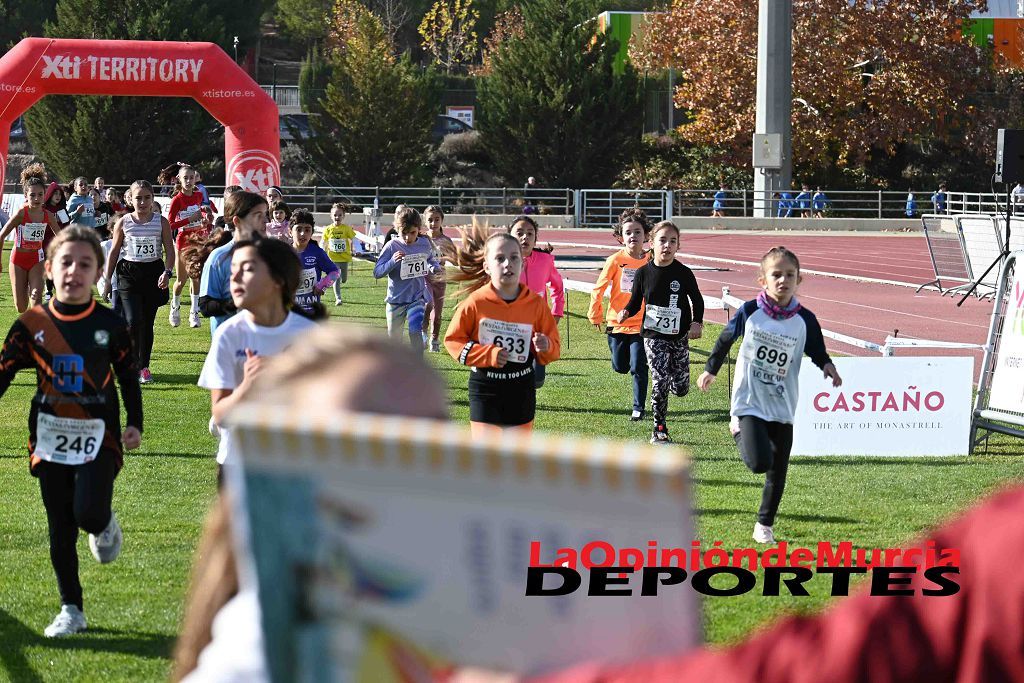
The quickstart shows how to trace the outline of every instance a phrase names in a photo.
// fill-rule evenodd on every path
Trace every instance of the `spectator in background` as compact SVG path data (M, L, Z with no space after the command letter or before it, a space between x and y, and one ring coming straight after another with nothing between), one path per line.
M802 185L802 191L796 196L795 201L799 208L801 217L806 218L811 218L811 204L812 196L809 185L805 184Z
M5 225L10 218L8 214L4 209L3 205L0 203L0 225Z
M820 187L816 187L815 192L812 198L812 206L815 218L824 218L824 212L829 207L830 202L826 194L822 191Z
M726 185L723 183L713 197L713 203L711 217L725 217L724 210L727 199L727 194Z
M908 193L906 203L905 213L907 217L912 218L916 215L917 209L916 200L912 188L908 188Z
M527 180L523 192L523 208L522 213L528 215L538 213L537 190L537 182L535 177L531 176Z
M782 218L788 218L792 217L793 201L791 192L786 191L773 194L774 197L777 201L777 217Z
M936 192L931 196L934 212L939 214L947 212L947 187L945 183L940 183Z
M1017 212L1017 207L1024 205L1024 186L1022 183L1018 182L1013 189L1011 198L1014 208L1013 210L1016 215Z

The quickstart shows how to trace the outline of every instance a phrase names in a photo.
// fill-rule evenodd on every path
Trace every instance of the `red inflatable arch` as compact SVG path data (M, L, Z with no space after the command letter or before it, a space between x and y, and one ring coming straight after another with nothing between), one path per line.
M277 185L280 177L280 148L278 110L273 100L219 47L209 43L25 38L0 59L0 187L3 183L11 124L44 95L79 95L192 97L225 127L226 185L240 185L247 190L261 192L271 185ZM164 131L152 131L158 135L168 134ZM127 135L137 135L136 131L126 131Z

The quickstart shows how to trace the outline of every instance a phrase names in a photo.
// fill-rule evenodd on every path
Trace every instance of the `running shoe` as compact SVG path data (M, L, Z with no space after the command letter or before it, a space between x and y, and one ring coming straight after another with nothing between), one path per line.
M673 443L672 442L665 425L660 424L655 427L650 440L651 444L661 445Z
M773 532L773 528L762 524L758 522L754 524L753 538L756 542L764 544L775 544L776 542Z
M644 413L643 410L636 410L634 409L631 414L630 420L634 422L642 421L644 417Z
M151 373L148 367L140 371L139 380L139 384L150 384L153 380Z
M123 539L123 533L115 514L112 512L107 526L99 535L89 534L89 547L96 560L102 564L110 563L117 558L121 550Z
M179 327L181 321L180 310L180 305L175 305L172 303L169 314L169 323L171 327L175 328Z
M49 638L68 636L86 630L87 624L85 615L77 606L69 604L63 604L59 613L53 621L44 631L44 635Z
M192 309L189 315L189 324L191 328L199 328L201 324L200 314L198 310Z
M342 301L341 299L336 299L335 304L335 306L341 306L343 302Z
M431 353L440 353L440 343L438 338L434 338L430 340L429 348Z

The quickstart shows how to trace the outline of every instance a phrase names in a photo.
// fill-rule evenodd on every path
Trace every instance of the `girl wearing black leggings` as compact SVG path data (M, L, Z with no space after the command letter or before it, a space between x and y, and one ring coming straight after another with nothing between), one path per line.
M774 247L761 260L759 282L763 288L755 300L745 302L720 335L698 380L698 387L705 392L709 389L736 339L743 336L736 364L736 379L733 385L730 428L745 464L754 473L766 475L762 498L753 533L754 540L760 543L775 543L773 526L785 486L793 435L793 424L798 394L798 382L802 357L805 353L837 387L842 381L826 350L821 329L814 314L802 307L795 295L801 279L799 261L794 253L783 247Z
M111 508L114 480L122 465L122 448L133 449L140 445L143 422L141 394L128 331L122 318L93 300L92 291L104 256L95 229L70 226L57 234L48 250L44 271L55 282L55 297L48 304L31 307L15 321L0 351L0 397L20 369L36 369L37 390L30 407L28 444L31 473L38 478L49 527L50 555L57 579L62 604L60 612L43 633L48 637L69 636L86 628L76 546L79 528L88 532L91 552L100 563L112 562L121 550L122 530ZM118 395L110 371L118 378L125 404L128 426L121 431Z
M158 309L169 301L168 284L174 268L174 249L169 222L154 207L154 195L150 183L144 180L134 182L129 190L134 211L122 217L115 225L110 252L106 263L104 297L109 296L111 277L116 267L119 284L118 294L128 325L136 355L137 364L140 369L139 382L145 384L153 381L149 367L153 345L155 321ZM166 255L166 265L161 255Z

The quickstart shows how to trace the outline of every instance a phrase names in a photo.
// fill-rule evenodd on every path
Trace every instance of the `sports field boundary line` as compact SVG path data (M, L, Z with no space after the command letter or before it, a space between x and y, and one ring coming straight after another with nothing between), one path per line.
M922 285L915 283L910 283L902 281L835 273L805 268L801 268L801 272L821 276L830 277L838 279L876 284L884 284L917 289ZM679 256L688 259L700 260L731 265L755 267L759 267L760 263L727 258L706 256L684 252L679 252ZM563 242L545 241L553 246L560 246L576 248L589 248L602 249L610 251L619 251L622 246L589 244L573 242ZM923 288L932 291L939 291L936 287L928 286Z

